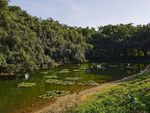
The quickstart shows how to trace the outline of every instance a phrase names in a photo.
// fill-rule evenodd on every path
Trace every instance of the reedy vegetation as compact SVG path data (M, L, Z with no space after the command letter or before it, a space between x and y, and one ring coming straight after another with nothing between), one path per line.
M45 20L39 19L41 18L34 17L28 14L16 6L8 6L8 0L1 0L0 3L0 67L2 71L14 71L35 69L42 68L52 68L55 64L74 63L79 63L87 61L99 60L120 59L143 58L148 58L150 46L150 24L134 26L131 24L122 25L124 24L114 25L102 26L97 30L91 28L71 27L60 23L50 18Z

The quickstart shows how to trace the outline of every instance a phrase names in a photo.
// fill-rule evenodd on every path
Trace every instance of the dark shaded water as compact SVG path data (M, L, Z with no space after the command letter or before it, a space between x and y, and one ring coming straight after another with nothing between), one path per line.
M78 92L84 90L88 88L94 87L95 86L87 85L79 85L78 83L82 81L87 81L91 80L96 82L100 84L103 83L112 81L120 79L126 76L132 75L141 71L147 65L143 64L139 64L119 63L115 64L103 63L87 63L85 64L75 64L60 66L60 67L49 70L43 70L35 72L28 75L30 76L28 80L27 80L23 77L13 77L9 78L1 77L0 80L0 113L10 113L24 111L29 108L31 109L35 107L36 108L37 106L37 108L43 105L48 102L51 102L55 99L43 99L39 98L39 96L44 94L46 92L44 91L59 90L70 91L71 93ZM80 80L76 81L76 83L72 85L62 85L48 84L44 81L47 79L42 76L55 76L59 77L56 79L64 81L66 77L76 77L81 78ZM24 82L22 81L36 83L36 86L27 88L22 88L24 87L18 88L17 86L19 82ZM26 111L29 112L31 111Z

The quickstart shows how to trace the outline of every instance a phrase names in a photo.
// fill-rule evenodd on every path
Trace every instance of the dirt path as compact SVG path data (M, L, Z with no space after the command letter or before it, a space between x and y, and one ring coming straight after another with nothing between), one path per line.
M120 80L114 81L115 82L106 83L96 87L86 90L82 91L78 93L66 95L67 96L57 98L56 102L55 102L52 104L40 110L41 111L33 112L34 113L63 113L65 109L67 109L73 107L75 105L79 104L88 98L88 96L90 96L98 93L99 92L105 91L105 90L113 87L120 83L120 82L132 79L134 77L142 74L146 71L144 71L138 74L126 77Z

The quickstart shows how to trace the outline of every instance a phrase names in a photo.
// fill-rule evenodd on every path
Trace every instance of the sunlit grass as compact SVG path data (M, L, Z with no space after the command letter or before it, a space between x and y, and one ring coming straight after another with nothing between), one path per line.
M92 97L88 100L80 105L76 107L70 111L68 112L77 113L149 113L150 111L150 74L144 74L139 76L134 78L134 79L127 82L120 83L112 88L103 92L100 92L96 95Z

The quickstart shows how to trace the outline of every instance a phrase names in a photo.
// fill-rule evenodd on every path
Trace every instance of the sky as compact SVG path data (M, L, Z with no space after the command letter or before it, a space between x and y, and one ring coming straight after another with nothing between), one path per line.
M19 6L24 10L25 10L30 14L34 16L41 17L42 19L46 19L50 17L54 19L54 20L58 20L60 23L69 25L70 26L85 27L89 26L90 27L97 27L103 25L114 24L118 24L122 23L125 24L129 23L140 24L145 24L150 23L150 0L10 0L10 5L15 5Z

